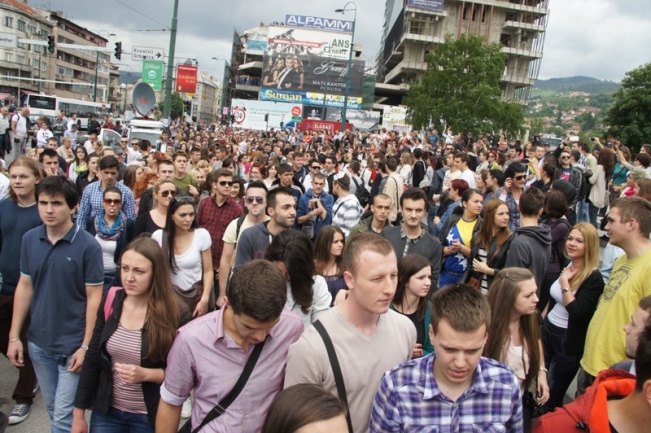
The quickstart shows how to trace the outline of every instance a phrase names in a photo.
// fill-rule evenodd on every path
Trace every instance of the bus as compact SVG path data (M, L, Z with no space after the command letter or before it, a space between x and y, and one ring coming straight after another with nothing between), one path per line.
M110 111L110 106L106 104L79 100L39 94L27 95L26 105L30 110L30 116L45 116L50 121L55 118L58 113L62 111L68 116L75 113L80 122L80 129L87 130L88 121L91 114L95 114L100 119Z

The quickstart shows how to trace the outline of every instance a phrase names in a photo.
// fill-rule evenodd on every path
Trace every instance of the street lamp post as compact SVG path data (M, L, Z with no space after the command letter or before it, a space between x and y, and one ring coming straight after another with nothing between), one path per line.
M165 93L163 113L163 118L169 120L170 116L172 92L172 85L174 70L175 46L176 42L177 28L178 14L179 0L174 0L173 14L170 32L170 41L168 55L168 61L165 85Z
M93 102L96 102L97 95L98 77L99 55L99 50L96 50L96 64L94 82L93 98ZM109 32L105 30L101 30L97 32L97 35L101 36L102 31L107 33L109 38L112 36L116 36L117 35L113 33L109 33ZM95 45L99 46L99 40Z
M357 6L353 1L349 2L342 8L334 10L337 13L344 13L351 10L354 11L354 15L352 27L351 44L349 52L348 65L344 94L344 98L341 119L341 126L340 130L342 133L346 131L346 126L348 101L350 90L352 68L353 50L354 36L356 21ZM348 9L349 5L352 5L352 9Z

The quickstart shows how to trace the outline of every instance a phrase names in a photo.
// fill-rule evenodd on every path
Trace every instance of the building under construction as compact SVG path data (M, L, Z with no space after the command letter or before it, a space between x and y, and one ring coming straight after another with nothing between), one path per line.
M543 53L544 39L549 11L548 6L549 0L386 0L385 18L381 47L377 63L378 74L376 92L376 102L389 105L399 105L408 88L408 83L423 74L427 67L426 55L437 45L444 42L447 34L457 38L465 34L474 34L484 37L490 43L499 43L503 46L502 51L508 55L505 71L501 81L504 98L526 101L538 76Z

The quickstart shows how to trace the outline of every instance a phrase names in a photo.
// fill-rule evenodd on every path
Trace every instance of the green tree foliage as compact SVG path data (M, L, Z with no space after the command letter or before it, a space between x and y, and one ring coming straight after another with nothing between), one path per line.
M502 100L500 81L503 75L507 55L500 52L502 45L495 43L487 45L484 38L473 35L463 35L455 41L448 34L445 43L437 45L435 50L427 56L428 67L423 76L410 84L410 90L402 102L407 106L412 125L416 128L424 128L433 125L441 131L447 123L454 131L467 132L482 132L486 130L504 130L511 133L517 134L521 131L524 119L521 105L515 102Z
M590 112L584 112L576 117L576 122L581 126L581 130L585 132L591 130L595 127L596 123L595 118Z
M179 93L173 93L171 98L170 115L170 119L174 120L181 116L184 110L184 104L183 99ZM159 108L160 112L163 112L164 105L164 101L160 101L158 109Z
M604 120L605 124L609 126L609 132L630 148L638 150L642 144L651 142L651 62L626 73L626 77L623 79L619 90L614 94L615 102L609 110Z

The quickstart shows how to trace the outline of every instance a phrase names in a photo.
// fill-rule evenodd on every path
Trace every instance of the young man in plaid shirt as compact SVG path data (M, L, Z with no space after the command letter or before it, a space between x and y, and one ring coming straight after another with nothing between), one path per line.
M434 353L403 364L385 373L374 401L371 417L370 432L415 432L428 427L438 427L440 431L500 431L518 433L523 431L522 407L520 389L517 379L509 368L498 362L481 356L487 337L487 330L490 320L490 308L485 298L478 290L466 285L451 285L437 292L432 298L432 313L429 334L435 349Z

